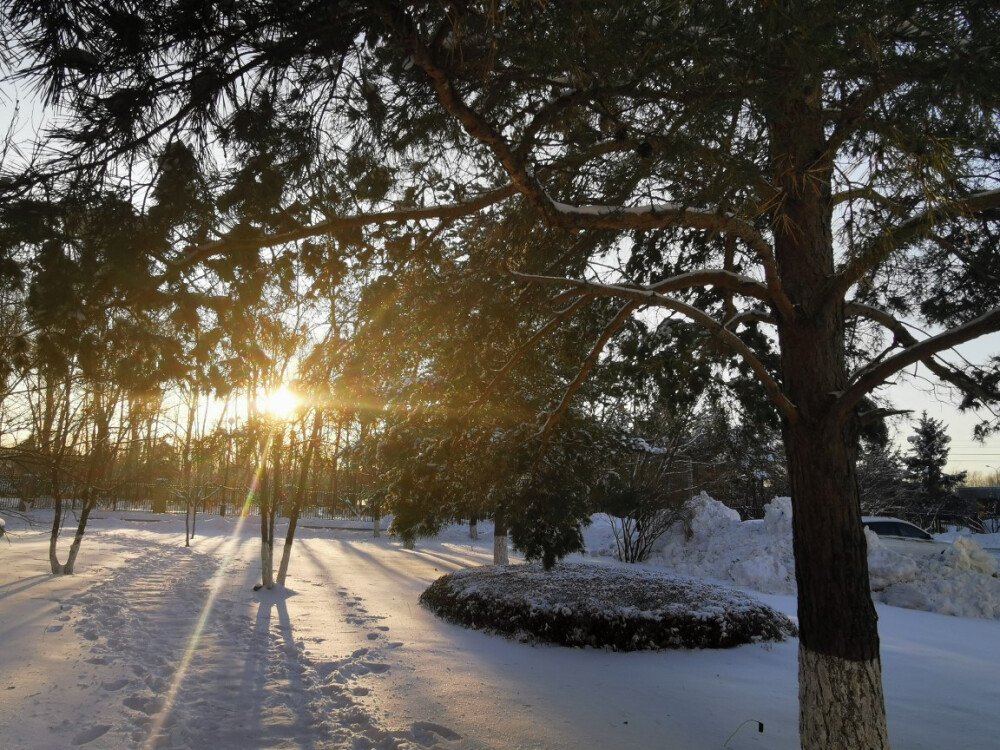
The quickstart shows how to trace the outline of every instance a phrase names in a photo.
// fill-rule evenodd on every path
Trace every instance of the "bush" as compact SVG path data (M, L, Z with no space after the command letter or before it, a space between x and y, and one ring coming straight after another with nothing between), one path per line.
M650 571L589 564L565 563L546 573L539 564L473 568L446 575L435 581L420 597L421 603L442 618L461 625L530 642L544 642L577 647L589 646L619 651L650 650L669 648L725 648L761 641L781 641L797 632L790 619L740 591L687 578Z

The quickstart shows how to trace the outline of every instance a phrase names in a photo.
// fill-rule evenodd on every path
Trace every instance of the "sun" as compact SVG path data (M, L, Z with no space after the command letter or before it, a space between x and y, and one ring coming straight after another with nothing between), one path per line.
M284 385L277 389L263 393L258 400L258 405L262 411L273 418L282 419L289 419L293 417L301 402L299 397Z

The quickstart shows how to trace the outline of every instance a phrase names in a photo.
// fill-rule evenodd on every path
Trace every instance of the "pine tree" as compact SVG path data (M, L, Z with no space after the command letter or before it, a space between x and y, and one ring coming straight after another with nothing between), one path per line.
M178 136L205 145L203 159L235 154L220 174L229 206L250 205L212 242L173 245L160 256L175 269L226 256L252 257L261 247L336 234L336 253L365 261L372 246L416 248L443 232L460 243L477 231L492 237L493 257L521 283L557 290L552 323L573 326L576 316L613 308L544 430L548 435L609 341L640 311L655 309L700 329L697 345L731 358L718 379L765 395L782 426L792 498L800 638L800 735L805 748L888 747L876 615L871 599L855 469L857 435L874 413L858 408L873 391L919 361L936 377L964 390L967 407L1000 403L998 363L957 370L935 355L1000 328L995 241L998 214L1000 11L981 0L779 0L763 3L629 0L621 3L258 2L67 3L8 1L0 25L16 65L50 101L64 105L74 124L55 133L53 160L5 180L6 192L28 190L47 172L53 179L94 165L119 179ZM902 322L908 318L941 327L922 339Z
M950 438L942 421L929 418L925 410L917 423L914 434L908 437L911 453L904 458L907 471L907 477L911 486L911 503L914 509L926 518L936 516L943 510L949 510L956 500L955 489L965 481L966 472L951 474L945 472L948 460Z

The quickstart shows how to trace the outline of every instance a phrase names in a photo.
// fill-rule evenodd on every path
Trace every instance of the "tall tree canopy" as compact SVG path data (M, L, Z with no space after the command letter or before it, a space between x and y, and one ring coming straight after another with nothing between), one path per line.
M217 237L180 241L159 258L164 279L222 255L247 255L264 246L328 234L337 238L311 259L317 269L346 255L363 259L371 247L395 248L402 260L417 260L438 240L467 244L469 256L491 254L521 282L551 286L559 307L552 321L563 324L597 301L617 304L582 358L581 372L549 414L556 421L600 352L638 314L655 314L685 345L734 357L718 374L739 392L765 394L783 426L794 511L794 541L799 595L801 742L807 748L887 747L875 613L870 595L854 463L862 400L915 362L964 391L968 408L997 406L998 359L959 371L936 355L1000 327L997 293L1000 141L996 87L1000 65L1000 10L979 0L743 0L586 2L231 2L68 3L51 0L6 0L2 18L8 57L19 75L67 114L38 160L3 180L6 191L26 191L46 178L95 169L117 181L167 168L158 158L176 142L218 165ZM916 335L906 320L929 323L934 335Z

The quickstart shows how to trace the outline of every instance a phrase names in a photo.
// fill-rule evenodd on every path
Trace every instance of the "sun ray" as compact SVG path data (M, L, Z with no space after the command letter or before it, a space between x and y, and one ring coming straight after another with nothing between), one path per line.
M202 638L205 628L223 584L226 573L229 569L240 547L243 527L249 515L249 509L255 501L262 477L265 462L262 458L255 470L242 510L222 554L223 560L212 578L208 595L189 637L184 651L167 692L163 707L153 718L147 738L142 746L142 750L152 750L157 744L157 739L173 709L181 686ZM273 440L273 433L268 436L262 455L267 456Z

